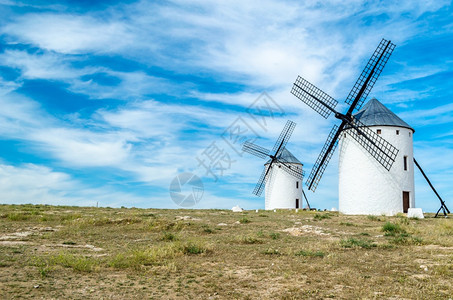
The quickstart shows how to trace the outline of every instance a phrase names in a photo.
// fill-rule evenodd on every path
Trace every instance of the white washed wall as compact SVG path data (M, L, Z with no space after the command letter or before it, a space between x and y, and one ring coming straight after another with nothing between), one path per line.
M406 128L387 126L369 126L373 130L381 129L381 136L394 146L400 150L392 167L389 172L383 167L361 146L357 144L355 140L343 132L339 147L339 211L345 214L352 214L393 215L403 211L403 191L409 191L409 207L415 207L414 173L413 152L413 131ZM404 170L404 156L407 156L407 171ZM396 130L399 130L399 135L396 134Z
M274 163L270 175L266 183L265 190L265 210L280 209L287 209L292 208L293 210L296 206L296 199L299 199L299 208L302 208L303 204L302 193L302 181L289 174L281 168L279 168L279 163ZM299 181L299 186L300 187L296 188L296 181ZM301 167L301 165L295 164L288 164L291 165Z

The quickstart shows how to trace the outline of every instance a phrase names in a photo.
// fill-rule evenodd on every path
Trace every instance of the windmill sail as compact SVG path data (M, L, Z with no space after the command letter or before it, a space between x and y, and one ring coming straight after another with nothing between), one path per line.
M338 102L334 99L304 79L299 76L296 80L291 91L294 95L321 115L326 118L333 112L337 118L342 121L340 126L334 126L330 133L324 146L306 182L310 190L314 192L337 146L340 135L343 130L348 129L347 132L386 169L389 170L393 164L398 153L396 148L352 116L352 111L360 109L382 71L394 49L395 45L383 38L368 62L345 101L350 107L344 115L334 110Z
M256 156L264 159L265 158L268 156L270 151L264 148L253 143L246 141L248 142L245 142L242 149L244 151Z
M352 105L358 96L359 96L351 112L351 114L353 110L359 110L363 104L374 85L379 76L392 53L396 45L389 41L382 39L380 43L368 62L364 69L351 90L345 101L347 104ZM363 89L362 93L359 92Z
M269 174L271 169L271 165L265 165L265 168L261 174L259 179L257 183L253 192L256 196L260 196L261 195L263 190L264 190L265 184L269 176L268 176Z
M307 180L306 184L309 190L315 191L320 180L338 144L338 137L341 131L337 125L335 125L331 130L322 150L318 157L316 162L312 169L310 174Z
M298 76L290 92L322 116L327 119L338 103L339 102L303 78Z
M273 152L275 157L279 156L285 147L288 141L291 136L296 124L297 123L291 122L293 121L288 120L277 141L276 142L272 151Z

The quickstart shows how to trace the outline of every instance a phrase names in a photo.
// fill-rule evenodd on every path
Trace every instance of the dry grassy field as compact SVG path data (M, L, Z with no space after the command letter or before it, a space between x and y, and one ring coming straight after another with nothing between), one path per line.
M332 212L286 211L250 211L239 213L223 210L179 210L90 208L35 205L0 205L0 294L3 299L27 298L58 299L295 299L353 298L378 299L453 299L453 220L441 218L409 219L404 216L388 217L347 216Z

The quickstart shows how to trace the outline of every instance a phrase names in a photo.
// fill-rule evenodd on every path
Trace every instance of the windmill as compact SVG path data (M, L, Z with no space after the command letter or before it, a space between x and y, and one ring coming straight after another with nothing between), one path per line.
M389 172L399 151L391 144L353 116L353 112L359 110L366 99L388 60L394 49L395 45L383 38L368 62L346 99L345 102L350 105L345 115L335 110L338 101L333 98L304 79L298 76L292 88L291 93L309 106L322 116L327 119L331 113L334 113L335 117L341 121L339 126L335 125L330 132L326 142L312 170L306 183L311 191L315 191L318 184L338 144L340 134L344 131L348 134L359 144L383 167Z
M300 191L302 193L309 208L310 208L308 200L302 188L302 182L304 174L301 163L286 149L286 145L293 131L296 124L292 121L288 120L285 126L271 151L253 143L245 142L242 150L263 159L270 158L266 164L264 169L253 192L254 195L260 196L266 186L266 209L283 208L299 208ZM270 185L275 186L271 183L275 183L276 189L271 192Z

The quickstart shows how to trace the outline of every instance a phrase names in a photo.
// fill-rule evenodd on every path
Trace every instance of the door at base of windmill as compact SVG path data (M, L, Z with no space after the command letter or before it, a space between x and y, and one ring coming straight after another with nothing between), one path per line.
M409 192L403 191L403 213L407 213L408 212L409 204Z
M296 204L295 208L298 209L299 207L299 199L296 199Z

